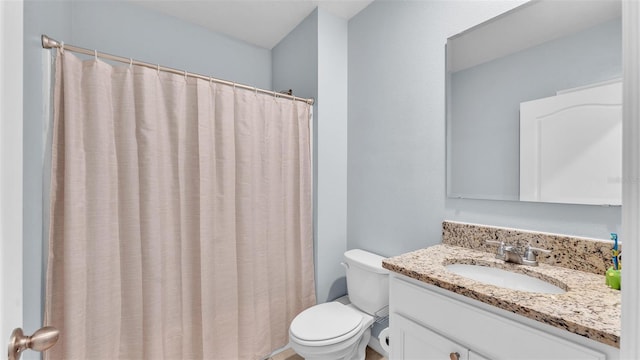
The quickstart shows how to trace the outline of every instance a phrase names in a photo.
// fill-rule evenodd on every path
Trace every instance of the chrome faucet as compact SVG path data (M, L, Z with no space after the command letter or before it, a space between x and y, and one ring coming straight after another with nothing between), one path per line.
M511 262L519 264L523 264L523 257L518 253L516 248L513 246L505 245L503 249L503 254L501 259L506 262Z
M486 243L495 244L499 244L495 257L506 262L510 262L523 265L532 266L538 266L537 256L536 252L551 253L551 251L544 249L533 247L529 244L525 249L523 255L520 255L517 248L511 245L507 245L502 241L498 241L486 240Z

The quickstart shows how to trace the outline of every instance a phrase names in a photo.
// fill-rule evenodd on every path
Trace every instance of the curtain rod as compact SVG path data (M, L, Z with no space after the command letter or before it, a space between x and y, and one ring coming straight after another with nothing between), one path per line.
M292 100L305 102L310 105L313 105L315 101L313 98L309 99L301 98L286 94L280 93L275 91L262 89L255 87L220 79L176 69L140 61L132 59L100 52L60 42L43 34L41 37L43 48L48 49L57 48L87 55L90 55L118 62L141 66L165 72L192 77L249 90L272 95L276 97L284 98Z

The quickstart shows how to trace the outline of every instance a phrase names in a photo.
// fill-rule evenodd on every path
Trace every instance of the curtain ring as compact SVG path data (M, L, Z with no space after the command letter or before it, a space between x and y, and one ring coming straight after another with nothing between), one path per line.
M235 94L236 88L236 84L237 83L233 82L233 90Z
M133 63L133 59L131 57L130 59L129 68L132 68Z
M160 66L161 65L157 64L157 74L160 75Z
M254 95L257 96L258 96L258 88L256 87L254 87Z
M64 41L61 41L60 44L60 51L63 55L64 51Z
M98 54L97 50L94 49L94 55L96 62L98 59Z
M209 76L209 83L212 84L213 83L213 79L212 76Z
M184 78L186 82L187 78L188 74L187 76L187 72L188 71L184 70Z

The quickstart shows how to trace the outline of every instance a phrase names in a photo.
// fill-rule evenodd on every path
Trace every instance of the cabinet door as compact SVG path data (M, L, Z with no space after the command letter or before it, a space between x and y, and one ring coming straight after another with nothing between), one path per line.
M390 309L392 316L400 313L406 318L415 320L419 326L425 326L435 331L442 336L454 338L463 343L468 349L472 349L493 360L558 360L562 359L605 360L604 354L552 334L535 329L529 326L457 300L452 297L393 277L390 283ZM389 326L393 329L395 323L391 322Z
M390 322L392 325L390 359L396 360L447 360L452 359L469 360L468 351L465 347L449 339L442 336L431 330L397 314L393 314ZM457 358L455 354L459 354Z

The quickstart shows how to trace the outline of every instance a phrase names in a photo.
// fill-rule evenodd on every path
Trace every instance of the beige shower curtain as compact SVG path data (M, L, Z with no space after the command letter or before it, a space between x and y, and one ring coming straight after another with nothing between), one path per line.
M259 359L287 343L289 323L298 312L315 303L312 249L309 104L136 66L114 66L95 59L83 61L68 52L58 54L56 62L49 252L45 322L62 330L59 343L45 355L50 359Z

